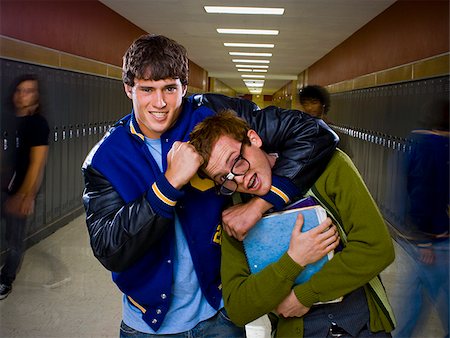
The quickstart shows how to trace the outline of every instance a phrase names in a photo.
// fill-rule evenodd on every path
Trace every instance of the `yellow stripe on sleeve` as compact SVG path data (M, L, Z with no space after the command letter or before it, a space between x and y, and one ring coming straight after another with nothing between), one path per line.
M155 182L152 186L152 189L156 196L165 203L170 206L175 206L177 202L172 200L168 198L160 191Z
M270 190L284 200L285 203L288 203L290 199L289 198L285 193L276 187L272 185Z

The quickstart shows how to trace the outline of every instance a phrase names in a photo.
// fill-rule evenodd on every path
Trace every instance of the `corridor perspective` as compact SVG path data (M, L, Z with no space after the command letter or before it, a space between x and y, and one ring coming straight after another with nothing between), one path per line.
M449 250L450 204L449 200L450 0L0 0L0 184L0 338L79 338L184 335L190 338L204 338L202 332L240 332L235 323L241 320L248 338L277 338L283 331L302 338L347 337L377 332L377 337L410 338L449 338ZM239 235L245 236L261 215L313 194L336 224L342 241L326 267L300 286L293 281L306 265L298 261L315 253L318 245L296 260L287 251L261 274L251 273ZM226 138L230 144L211 141L211 151L224 145L230 153L223 168L199 156L190 133L200 121L225 109L235 110L253 129L241 138ZM203 161L214 168L211 180L198 170ZM279 316L273 324L268 317L280 309L295 316ZM224 235L223 229L234 232L235 240ZM232 205L232 218L222 211ZM325 303L340 298L342 303Z

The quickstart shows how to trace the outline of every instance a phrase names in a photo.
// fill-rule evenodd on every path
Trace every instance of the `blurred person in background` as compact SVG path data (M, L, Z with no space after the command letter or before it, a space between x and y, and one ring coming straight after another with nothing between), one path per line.
M326 88L318 85L309 85L302 88L299 92L299 100L302 106L304 112L316 118L321 119L328 124L333 125L333 123L329 118L327 114L329 111L331 106L331 102L330 95ZM347 135L342 135L339 142L338 147L341 149L351 158L353 157L353 153L349 144Z
M328 92L325 88L318 85L308 85L300 90L299 95L299 99L304 111L310 115L314 117L322 119L326 122L326 115L330 108L330 96Z
M46 119L41 115L38 79L34 74L20 76L16 83L12 98L15 114L15 128L10 131L15 130L15 147L13 169L7 188L7 196L3 204L3 210L6 221L6 227L5 232L7 253L4 265L0 273L0 299L6 298L12 290L12 285L19 270L25 249L26 226L28 217L34 213L35 199L41 185L48 154L48 144L49 128Z
M420 329L431 310L426 304L430 303L434 305L441 321L445 337L449 337L449 180L449 99L433 100L424 105L421 125L421 129L413 130L409 136L411 147L407 157L407 215L402 229L400 229L399 243L409 255L404 267L406 272L398 286L400 302L397 313L398 321L398 327L394 332L394 337L413 337L416 330Z

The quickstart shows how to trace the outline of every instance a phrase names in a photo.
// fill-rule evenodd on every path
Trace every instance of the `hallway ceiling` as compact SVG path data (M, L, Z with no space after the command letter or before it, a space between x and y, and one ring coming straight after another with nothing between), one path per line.
M166 35L187 47L189 59L206 70L209 76L217 78L241 94L250 93L242 80L242 74L266 75L262 93L271 95L292 80L296 79L297 75L313 64L395 2L395 0L281 0L277 1L257 0L228 0L224 3L216 0L205 1L194 0L99 0L104 4L142 29L150 33ZM203 6L220 6L270 7L285 8L284 15L207 14ZM258 73L238 72L233 59L264 59L270 61L267 73ZM216 28L235 28L279 30L279 36L260 35L218 34ZM244 48L223 46L225 42L273 43L275 48ZM231 56L228 52L257 52L272 53L271 57L257 57Z

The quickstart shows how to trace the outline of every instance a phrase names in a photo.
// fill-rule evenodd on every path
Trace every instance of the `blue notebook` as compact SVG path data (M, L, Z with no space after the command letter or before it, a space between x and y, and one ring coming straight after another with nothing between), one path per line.
M302 228L303 233L315 227L325 220L327 216L325 209L317 205L302 208L290 209L270 214L262 218L249 232L243 242L245 252L251 273L257 273L273 262L277 261L288 249L291 235L298 213L301 212L304 217L304 224ZM332 251L320 260L312 264L306 266L296 280L296 284L302 283L310 279L312 275L322 268L325 263L334 256Z

